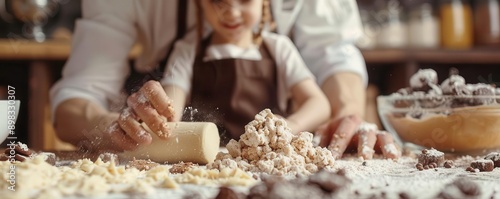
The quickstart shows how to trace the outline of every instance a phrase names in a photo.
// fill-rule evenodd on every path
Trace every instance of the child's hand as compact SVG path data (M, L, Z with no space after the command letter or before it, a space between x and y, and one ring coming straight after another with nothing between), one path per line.
M140 144L149 144L151 141L151 136L145 137L141 140L136 140L131 137L137 138L133 132L128 132L123 129L118 123L119 117L117 113L108 113L102 115L96 119L97 124L95 130L89 131L86 135L90 142L88 143L83 143L85 148L92 150L103 151L121 152L124 150L133 150L137 148Z
M357 116L350 116L342 118L336 120L332 120L318 129L317 133L321 138L320 146L327 147L332 151L334 158L340 158L349 146L356 146L358 149L358 156L368 159L372 159L373 154L376 150L381 151L384 157L394 159L399 158L401 153L395 145L392 137L390 134L383 132L376 132L372 131L357 133L358 128L362 122L361 118Z
M173 120L174 112L173 108L169 99L162 87L157 81L149 81L137 92L128 97L127 102L128 107L125 108L121 113L117 121L112 123L107 129L114 143L124 149L132 149L136 146L151 143L152 137L140 123L143 122L155 133L161 138L165 139L168 138L171 132L166 123Z
M132 109L128 112L125 112L127 109L120 115L119 124L125 131L138 132L139 134L146 131L140 124L142 120L154 133L155 133L161 138L167 139L170 134L170 130L165 122L173 121L174 115L174 110L171 104L171 101L158 81L147 81L139 91L131 95L127 100L127 105Z

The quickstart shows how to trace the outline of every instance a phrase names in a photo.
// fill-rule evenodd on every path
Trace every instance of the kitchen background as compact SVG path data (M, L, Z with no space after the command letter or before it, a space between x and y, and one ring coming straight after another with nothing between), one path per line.
M358 0L359 11L363 22L364 36L357 41L357 46L362 50L370 77L370 83L367 89L367 120L379 124L376 108L376 96L389 94L399 88L407 86L409 77L420 68L432 68L437 71L441 80L445 79L452 67L457 68L466 81L472 83L486 83L500 85L500 0ZM58 141L51 125L48 91L52 85L60 76L62 67L69 54L71 37L75 19L81 16L80 0L0 0L0 99L6 99L8 85L16 87L16 98L22 101L19 117L16 126L16 132L19 141L27 143L32 147L46 150L61 149L69 149L70 146ZM131 59L141 50L137 45L131 52Z

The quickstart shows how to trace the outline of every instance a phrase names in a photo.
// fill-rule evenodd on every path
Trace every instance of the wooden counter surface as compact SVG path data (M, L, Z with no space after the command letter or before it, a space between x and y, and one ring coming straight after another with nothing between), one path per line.
M338 191L332 198L476 198L481 199L500 198L500 193L498 189L500 185L500 167L488 172L469 172L465 170L472 161L483 158L479 157L464 156L454 159L455 167L451 168L437 167L439 168L419 171L415 166L417 158L405 156L397 160L387 160L378 158L371 160L362 160L356 157L348 157L336 160L332 168L334 172L342 169L349 181L343 183L348 186L339 186L331 181ZM112 186L109 190L101 194L99 198L145 198L194 198L189 196L193 194L200 195L196 198L215 198L219 185L201 184L206 181L191 180L184 180L177 189L169 189L156 186L148 195L137 195L136 190L113 189L125 186L137 186L136 182L145 179L144 175L133 175L131 179L120 181L103 180L99 181L93 180L86 176L95 176L104 175L104 171L100 171L101 174L87 171L94 168L87 166L84 173L86 177L75 175L75 172L66 173L70 178L73 173L72 182L77 182L81 184L80 188L87 191L92 190L83 186L89 183L100 182L99 186ZM309 187L299 188L290 183L283 187L289 188L278 190L287 192L281 195L277 194L283 198L292 198L286 196L290 196L307 193L315 193L316 189ZM93 158L77 152L66 151L68 152L55 152L59 158L58 166L71 166L71 160L75 160L83 155L93 160ZM40 185L30 185L34 191L45 191L49 189L57 188L58 184L51 180L39 181L32 181ZM68 194L60 198L96 198L83 195L76 191L67 190ZM164 178L168 176L175 180L175 176L165 170L156 170L151 176ZM101 179L112 179L116 176L122 176L114 169L110 169L108 174ZM34 167L18 167L16 173L26 172L29 168L41 173L48 170L41 170ZM246 193L250 192L251 186L233 186L237 192ZM15 196L15 192L5 191L1 198L20 198ZM2 173L9 174L9 167L3 167ZM21 179L26 176L19 175L16 179L21 186ZM281 179L294 180L292 176L287 176ZM249 173L258 177L261 173ZM334 180L325 178L313 178L322 180ZM56 194L62 189L54 189ZM196 166L201 169L207 168L203 166ZM267 179L271 179L269 175L264 175ZM213 188L215 192L206 192ZM141 189L148 186L140 185ZM172 165L166 165L168 169ZM190 178L195 176L189 174ZM121 165L127 164L124 161ZM63 170L68 171L68 167ZM296 184L300 182L295 180ZM44 173L52 173L52 171ZM41 184L43 182L48 184Z

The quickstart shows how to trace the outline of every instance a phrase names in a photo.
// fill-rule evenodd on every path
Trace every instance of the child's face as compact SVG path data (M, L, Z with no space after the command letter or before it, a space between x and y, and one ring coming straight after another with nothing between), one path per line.
M218 37L219 42L230 43L240 43L244 40L252 41L252 30L257 25L261 18L262 12L263 0L201 0L201 5L204 13L205 19L212 27L214 31L214 37Z

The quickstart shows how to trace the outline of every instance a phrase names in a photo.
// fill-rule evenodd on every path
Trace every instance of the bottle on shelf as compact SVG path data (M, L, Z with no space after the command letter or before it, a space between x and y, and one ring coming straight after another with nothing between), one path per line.
M388 48L401 48L407 46L407 24L405 19L404 12L401 2L398 0L389 0L384 2L383 9L378 10L378 17L380 21L380 27L379 31L377 35L377 47Z
M356 45L360 48L365 49L374 49L377 45L377 35L379 31L379 25L376 19L376 11L375 6L372 1L362 0L358 0L358 6L363 27L363 35L356 41Z
M408 43L410 47L417 48L438 48L440 44L440 29L439 20L436 14L432 1L426 0L422 1L413 1L409 7L410 8L408 20Z
M465 0L441 0L439 9L440 13L441 37L441 47L449 49L468 49L473 47L474 43L473 28L472 9L469 1Z
M474 24L475 44L478 46L496 47L500 47L500 7L499 0L475 0L474 17Z

